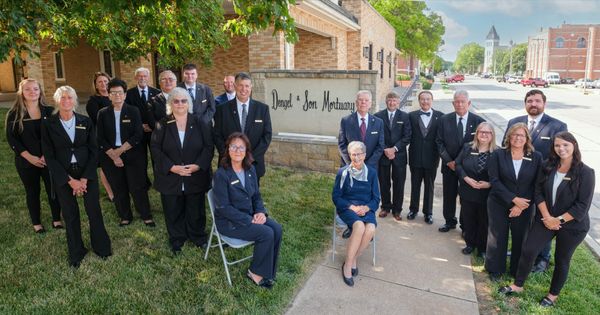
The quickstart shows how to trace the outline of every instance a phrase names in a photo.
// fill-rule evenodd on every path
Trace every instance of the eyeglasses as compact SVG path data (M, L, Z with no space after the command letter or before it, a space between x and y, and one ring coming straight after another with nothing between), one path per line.
M173 82L177 80L174 78L163 78L161 79L160 80L160 81L167 82Z
M109 91L110 95L115 96L120 96L124 95L124 92L122 91L110 91L110 93Z
M186 99L174 99L173 102L173 104L187 104L188 102L188 100Z
M357 158L362 156L366 154L364 153L353 153L349 155L353 158Z
M246 147L244 146L230 145L229 147L229 151L240 152L244 152L246 151Z
M492 132L490 131L478 131L479 134L488 135L492 135Z
M525 134L513 134L509 137L514 138L519 138L523 139L527 137L526 136Z

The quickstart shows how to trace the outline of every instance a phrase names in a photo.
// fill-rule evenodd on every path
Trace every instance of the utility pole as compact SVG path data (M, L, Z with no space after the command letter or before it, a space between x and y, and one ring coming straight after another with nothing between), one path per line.
M513 44L514 44L512 40L512 38L509 42L510 47L510 51L509 68L509 74L513 75L512 68L512 54Z

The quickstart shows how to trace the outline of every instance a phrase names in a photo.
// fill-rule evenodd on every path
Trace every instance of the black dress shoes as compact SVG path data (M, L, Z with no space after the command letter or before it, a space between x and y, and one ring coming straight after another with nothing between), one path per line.
M548 262L544 260L540 260L539 262L534 265L531 271L531 272L536 273L545 272L548 268Z
M417 212L410 211L407 216L407 219L410 220L414 220L417 215Z
M253 283L258 286L266 289L270 289L273 287L274 283L275 282L271 279L262 278L259 282L255 282L251 275L249 269L246 275L248 279Z
M511 286L505 286L498 289L498 293L503 294L508 296L514 294L519 293L519 291L517 291L513 290Z
M359 272L358 268L352 268L351 271L352 276L354 277L358 275L359 273Z
M462 249L462 253L465 255L469 255L474 251L474 247L470 246L467 245L467 246Z
M499 282L501 280L502 274L500 273L489 273L489 277L492 282Z
M351 236L352 232L353 231L349 228L347 228L347 229L343 231L342 236L343 239L347 239Z
M445 224L439 228L438 231L441 232L447 232L451 230L452 229L456 229L456 225L453 225Z
M429 225L433 224L433 220L432 215L425 215L424 221L428 224L431 224Z
M546 297L544 297L540 302L540 306L545 307L553 307L555 304L550 298Z
M344 272L344 268L345 262L342 266L341 271L343 280L345 284L351 287L353 287L354 283L354 281L352 277L348 278L345 277Z

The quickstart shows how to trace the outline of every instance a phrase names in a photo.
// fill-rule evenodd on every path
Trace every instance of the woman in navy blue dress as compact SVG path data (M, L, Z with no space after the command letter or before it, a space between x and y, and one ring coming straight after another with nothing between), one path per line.
M353 230L347 245L346 259L342 267L342 274L344 282L350 286L354 285L353 276L358 275L357 259L368 246L375 233L376 223L375 213L379 206L380 200L380 193L376 170L368 166L364 163L366 148L362 142L354 141L348 145L348 150L351 160L350 164L341 168L337 174L333 189L332 199L336 207L337 215Z

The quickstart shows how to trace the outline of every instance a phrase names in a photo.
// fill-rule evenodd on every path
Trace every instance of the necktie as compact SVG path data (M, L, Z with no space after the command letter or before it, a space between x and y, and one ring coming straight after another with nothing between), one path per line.
M425 115L429 117L431 114L430 112L426 112L420 111L419 114L421 115Z
M144 105L147 103L146 91L145 90L141 90L141 98Z
M246 104L242 104L242 113L241 117L242 121L241 126L242 132L244 132L246 123L247 115L247 111L246 106L247 106Z
M365 142L366 134L366 127L365 118L361 118L362 124L361 122L360 128L361 138L363 143Z
M389 118L390 128L394 127L393 126L393 122L394 114L393 111L391 114L390 112Z
M536 122L537 121L533 120L531 121L530 122L529 133L532 134L534 130Z
M459 119L457 127L457 134L460 146L461 145L463 144L464 136L463 134L464 128L462 121L464 119L461 117L459 117Z
M188 88L188 91L193 101L194 99L195 101L193 93L193 89L192 88Z

